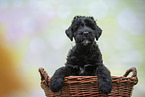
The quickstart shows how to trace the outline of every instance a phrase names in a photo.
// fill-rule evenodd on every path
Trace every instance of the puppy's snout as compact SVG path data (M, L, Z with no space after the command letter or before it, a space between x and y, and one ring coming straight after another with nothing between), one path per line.
M90 33L88 32L87 32L82 33L86 36Z

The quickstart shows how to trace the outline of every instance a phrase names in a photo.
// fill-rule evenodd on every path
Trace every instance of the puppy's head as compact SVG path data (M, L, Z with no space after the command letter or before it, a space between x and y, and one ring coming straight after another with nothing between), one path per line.
M68 36L71 41L72 41L74 37L76 43L79 44L84 45L82 46L86 46L93 43L95 41L95 37L97 41L98 39L101 35L102 31L101 28L98 27L94 19L93 18L93 17L77 16L75 17L74 18L71 25L65 32L67 36Z

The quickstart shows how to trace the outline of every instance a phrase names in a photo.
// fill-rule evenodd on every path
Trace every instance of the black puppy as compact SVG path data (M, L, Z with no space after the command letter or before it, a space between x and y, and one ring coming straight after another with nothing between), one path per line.
M67 57L67 61L65 65L65 67L62 67L57 70L51 78L50 81L50 88L53 92L57 92L58 91L62 88L64 79L64 77L72 75L77 76L98 76L98 80L99 90L103 92L101 93L107 94L111 92L112 88L112 81L109 70L103 65L102 55L96 43L95 39L98 40L98 39L101 35L102 31L97 25L93 18L94 17L76 16L73 20L71 26L67 29L65 33L69 37L72 42L73 38L75 39L76 44L70 51Z

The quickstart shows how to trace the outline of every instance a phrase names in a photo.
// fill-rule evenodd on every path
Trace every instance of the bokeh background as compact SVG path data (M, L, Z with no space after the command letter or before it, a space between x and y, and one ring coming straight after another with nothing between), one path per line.
M100 48L103 55L103 59L105 64L110 70L113 76L122 76L126 70L132 67L136 67L138 72L139 83L134 87L133 96L131 97L145 97L145 91L144 93L145 85L145 6L145 0L0 0L0 97L45 97L44 93L40 86L40 76L38 72L38 68L41 67L45 68L49 75L51 77L55 70L60 67L64 65L68 50L75 44L67 38L65 34L65 30L69 27L74 16L78 15L93 16L103 31L102 35L98 42Z

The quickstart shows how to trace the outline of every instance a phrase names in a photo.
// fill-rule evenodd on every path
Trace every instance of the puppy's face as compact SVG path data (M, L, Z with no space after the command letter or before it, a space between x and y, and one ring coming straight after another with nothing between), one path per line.
M72 31L73 29L74 40L75 38L76 43L80 44L84 46L85 46L89 45L93 43L95 39L95 32L93 27L94 25L92 21L91 20L82 18L83 19L81 19L74 21Z
M72 42L73 38L74 38L77 44L79 44L83 46L91 45L95 40L95 37L97 41L100 36L102 32L102 30L98 27L96 23L92 17L88 17L76 16L72 22L71 26L66 30L67 37L68 36Z

